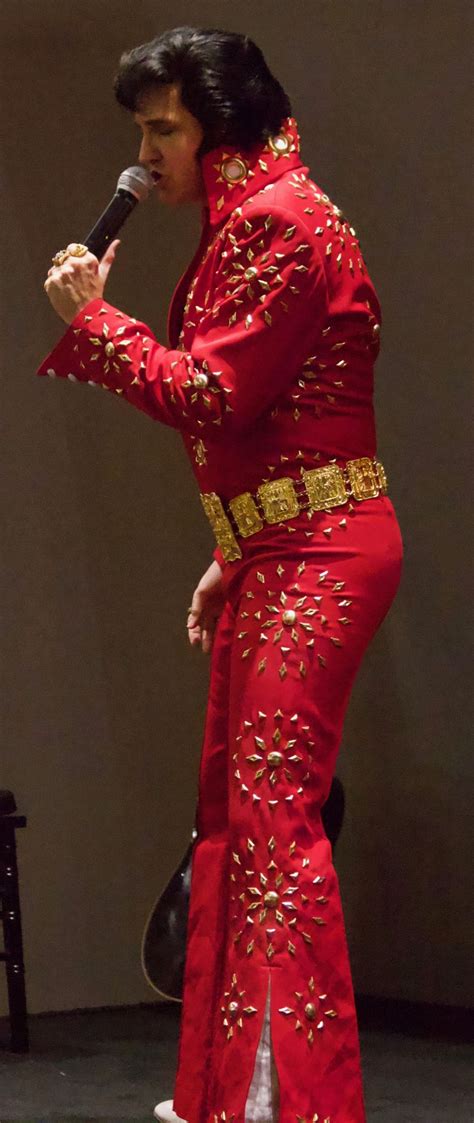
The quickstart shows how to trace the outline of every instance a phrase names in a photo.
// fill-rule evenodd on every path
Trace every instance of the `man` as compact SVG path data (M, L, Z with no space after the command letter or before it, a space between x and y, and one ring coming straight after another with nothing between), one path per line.
M171 300L168 346L156 340L150 328L107 303L102 296L118 242L99 261L72 243L62 264L51 268L44 289L69 329L38 372L104 386L150 416L181 431L218 544L214 560L196 589L188 621L190 642L212 650L211 680L201 768L182 1020L174 1111L189 1123L296 1123L364 1123L364 1111L356 1017L338 883L320 813L329 791L351 688L364 652L392 602L400 579L402 544L382 465L376 457L372 367L379 351L380 307L354 230L301 163L297 128L286 93L270 72L260 51L245 35L180 27L122 56L115 86L117 100L131 112L143 135L139 159L153 174L159 199L175 207L192 201L202 207L201 243ZM157 1108L158 1118L173 1118L170 1104Z

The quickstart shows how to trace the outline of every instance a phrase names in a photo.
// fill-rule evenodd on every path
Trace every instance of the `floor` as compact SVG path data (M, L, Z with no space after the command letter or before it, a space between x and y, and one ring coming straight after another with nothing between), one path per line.
M0 1123L152 1123L152 1108L160 1100L170 1098L172 1091L180 1008L168 1004L133 1008L31 1017L30 1022L31 1050L28 1055L16 1055L6 1050L0 1050ZM474 1053L466 1043L362 1029L361 1040L368 1123L474 1123ZM5 1040L6 1026L0 1022L0 1040Z

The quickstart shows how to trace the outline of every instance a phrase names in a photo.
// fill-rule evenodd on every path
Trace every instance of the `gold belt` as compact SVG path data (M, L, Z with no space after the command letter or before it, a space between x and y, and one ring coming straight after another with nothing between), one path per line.
M295 517L303 510L311 512L327 509L344 504L351 498L360 501L387 493L387 477L382 463L374 458L363 457L347 461L342 466L332 463L310 470L302 469L300 479L284 477L266 482L259 486L255 495L246 491L229 501L226 508L216 492L201 494L201 501L225 560L232 561L243 557L236 535L245 538L255 534L265 526L279 523Z

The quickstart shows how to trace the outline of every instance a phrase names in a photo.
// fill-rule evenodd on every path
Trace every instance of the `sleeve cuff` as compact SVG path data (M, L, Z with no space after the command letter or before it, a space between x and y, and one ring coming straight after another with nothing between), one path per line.
M71 363L76 333L87 326L89 320L103 308L106 313L118 311L114 306L99 298L95 298L79 311L53 349L46 357L36 371L37 376L65 377L67 373L64 367Z
M220 547L216 547L213 553L213 558L219 565L223 570L226 564L226 563L223 557L222 551L221 551Z

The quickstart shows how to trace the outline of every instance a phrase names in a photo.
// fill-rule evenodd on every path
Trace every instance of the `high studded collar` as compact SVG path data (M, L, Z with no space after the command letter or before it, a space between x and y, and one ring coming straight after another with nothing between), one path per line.
M201 166L206 191L207 201L203 208L203 220L211 226L218 226L242 202L282 176L285 172L301 166L300 151L300 141L296 121L292 116L283 121L281 131L273 137L247 150L227 145L213 149L202 157Z

